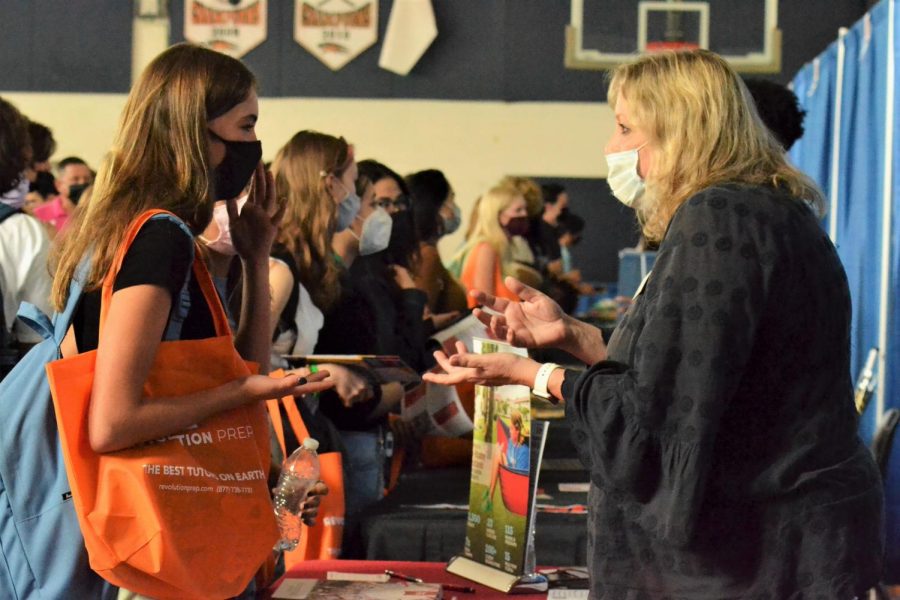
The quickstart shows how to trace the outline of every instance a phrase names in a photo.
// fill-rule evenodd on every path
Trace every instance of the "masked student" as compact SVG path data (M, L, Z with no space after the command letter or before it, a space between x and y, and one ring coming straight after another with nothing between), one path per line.
M225 411L280 396L318 390L322 386L294 377L275 379L262 375L247 375L203 391L149 400L144 395L145 384L162 340L203 340L217 336L212 313L197 278L192 273L194 235L207 229L216 210L227 198L231 238L241 263L244 291L239 328L234 337L234 347L244 360L256 361L265 372L269 357L268 255L282 213L275 200L273 181L260 164L261 146L254 133L258 110L255 78L242 63L217 52L181 43L163 52L149 65L129 95L113 147L100 170L89 205L77 212L56 252L52 302L59 311L65 306L71 283L81 263L90 265L83 279L85 291L62 349L65 357L96 349L88 428L90 445L96 453L108 453L172 435ZM126 231L139 216L151 209L163 209L173 214L148 220L137 233L115 278L101 333L101 286ZM254 177L254 185L239 215L234 200Z
M512 242L513 237L519 235L521 223L527 222L528 216L525 200L521 193L509 186L498 186L491 189L480 198L475 210L474 225L466 242L454 258L449 268L467 290L482 290L493 296L513 300L517 297L504 285L503 276L515 271ZM476 306L475 299L470 296L467 300L469 308Z
M377 334L371 304L350 278L349 266L334 247L336 237L350 228L362 239L359 219L362 202L356 188L358 170L351 146L342 138L312 131L301 131L279 150L273 163L277 195L286 199L286 211L272 256L289 268L274 267L272 274L273 303L281 323L275 326L275 336L293 325L305 341L295 349L318 354L373 354L377 352ZM379 384L367 371L331 364L318 366L329 371L335 383L334 389L315 397L305 397L299 406L308 425L324 417L339 430L340 443L343 447L346 513L350 517L383 496L383 435L387 413L399 404L403 391L399 383ZM299 317L291 307L293 291L298 285L298 306L305 291L309 295L312 307ZM313 321L318 332L314 340L310 331L302 329L302 323ZM367 211L371 212L372 203L367 192ZM289 452L298 441L288 439ZM356 255L344 254L351 264Z
M416 236L419 240L419 253L420 257L414 277L417 286L428 294L428 309L434 315L464 311L467 307L466 293L461 284L443 265L437 246L439 240L443 237L455 233L461 225L461 211L455 200L455 193L443 173L435 168L407 175L406 182L410 190L410 202ZM443 328L436 322L436 329Z

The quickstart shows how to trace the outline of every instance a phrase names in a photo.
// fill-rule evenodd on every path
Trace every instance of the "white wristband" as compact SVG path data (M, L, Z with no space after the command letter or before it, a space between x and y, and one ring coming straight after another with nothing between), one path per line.
M547 388L550 376L556 369L561 368L560 365L553 363L543 363L540 367L536 375L532 390L534 395L544 399L551 399L551 395Z

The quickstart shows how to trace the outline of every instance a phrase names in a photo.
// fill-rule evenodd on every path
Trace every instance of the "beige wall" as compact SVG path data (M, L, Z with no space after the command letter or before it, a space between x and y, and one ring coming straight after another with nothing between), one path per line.
M307 128L343 135L356 146L357 158L376 157L402 174L431 167L443 169L454 188L464 216L464 230L472 200L505 174L570 177L600 177L606 172L602 149L612 130L612 114L607 104L553 103L509 103L487 102L265 98L260 101L260 120L256 132L263 142L265 159L269 160L294 132ZM25 115L52 128L58 144L55 160L75 153L96 167L110 146L125 95L16 93L0 91L2 96L15 104ZM462 238L458 234L440 245L446 259Z

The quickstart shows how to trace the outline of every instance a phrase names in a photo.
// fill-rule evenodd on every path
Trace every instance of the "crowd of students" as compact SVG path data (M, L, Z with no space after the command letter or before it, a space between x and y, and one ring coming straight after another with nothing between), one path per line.
M610 96L617 127L605 150L613 195L637 209L645 238L660 245L657 265L607 346L599 331L566 315L565 307L587 287L570 259L585 223L569 211L565 189L507 176L476 200L464 242L445 267L436 243L463 225L452 184L433 168L402 177L376 160L357 161L354 146L339 135L303 130L278 149L268 170L255 131L259 110L254 76L241 62L214 51L183 43L167 49L149 65L128 97L114 144L95 176L83 160L60 160L52 186L47 170L54 146L51 134L0 98L0 262L5 368L36 340L14 316L22 300L51 313L85 288L60 351L64 359L94 352L85 435L94 455L104 455L167 438L236 409L257 410L266 399L295 397L303 420L324 451L341 452L347 518L352 518L385 494L385 439L391 431L408 440L410 431L393 420L406 391L399 382L383 383L368 371L332 362L291 369L285 355L395 354L415 370L437 384L519 384L565 406L586 466L591 472L589 569L594 599L666 592L687 597L852 597L874 584L880 570L882 493L875 465L856 435L849 372L849 294L840 262L811 209L823 205L821 191L785 161L786 142L766 131L744 85L725 61L706 50L645 56L615 70ZM510 354L429 353L429 337L480 303L502 315L474 311L495 335L522 347L564 349L588 368L581 373ZM206 369L223 357L239 366L214 385L188 390L154 379L163 342L199 342L187 368ZM302 432L287 430L272 464L299 445ZM311 523L327 487L313 487L304 517ZM225 305L233 337L222 336ZM288 368L283 378L267 375L276 367Z
M70 354L98 350L98 368L92 397L91 440L97 452L109 452L172 433L218 411L286 391L296 393L303 418L324 449L343 453L346 511L350 518L384 495L385 442L405 391L399 383L380 383L365 369L327 363L317 365L318 377L307 368L290 370L285 355L396 355L420 374L435 366L428 337L456 321L474 304L466 290L479 289L506 296L503 276L513 275L548 289L565 289L570 297L583 290L566 250L579 239L583 221L568 212L565 189L509 176L483 194L469 218L467 239L446 267L436 244L464 224L452 185L441 171L429 168L403 177L377 160L358 160L353 145L338 134L303 130L277 150L267 172L260 163L264 152L253 130L258 113L254 77L241 63L195 46L181 45L166 51L151 64L130 95L116 142L97 174L77 156L51 162L55 144L51 130L31 121L8 102L0 98L0 188L6 217L0 224L0 268L6 348L18 357L37 339L15 316L20 302L30 302L49 314L62 307L78 265L88 259L87 292L75 314ZM243 357L305 378L300 385L249 380L237 389L211 390L197 402L179 398L155 412L141 398L142 381L160 339L199 339L213 334L210 315L198 284L189 275L194 237L203 247L203 256L233 326L236 347ZM100 336L100 285L125 229L144 209L166 209L176 217L151 220L139 231L116 278L110 316ZM415 445L408 429L394 423L397 439ZM182 320L173 326L178 304L190 305ZM302 442L288 430L287 453ZM196 93L199 100L188 100L186 90Z

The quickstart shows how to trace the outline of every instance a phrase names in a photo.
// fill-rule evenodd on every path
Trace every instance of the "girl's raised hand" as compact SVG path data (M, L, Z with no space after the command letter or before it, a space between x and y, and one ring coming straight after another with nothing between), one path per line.
M230 199L226 201L229 218L229 226L234 247L239 256L245 260L268 260L285 208L285 201L276 199L274 179L261 162L256 169L247 201L238 213L237 199Z

